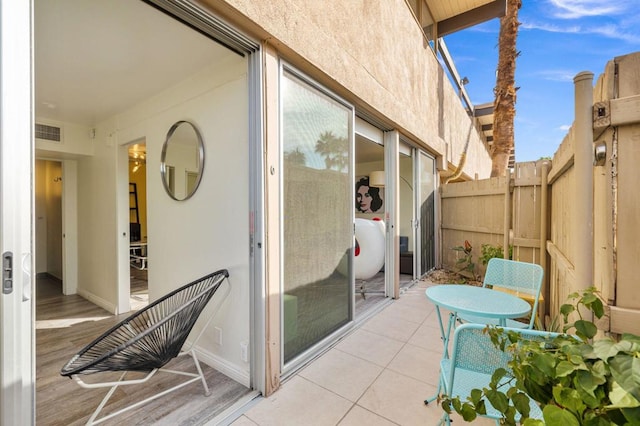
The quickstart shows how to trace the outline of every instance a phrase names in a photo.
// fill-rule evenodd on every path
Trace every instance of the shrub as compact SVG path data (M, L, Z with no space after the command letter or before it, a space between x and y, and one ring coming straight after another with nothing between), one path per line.
M454 410L463 416L466 421L471 421L484 410L484 398L503 414L501 424L515 425L515 411L522 415L521 421L525 426L546 424L551 426L598 425L640 425L640 336L625 334L617 341L607 337L593 340L598 331L594 323L582 317L581 310L592 312L595 317L600 318L604 315L604 306L593 286L580 294L574 293L569 296L571 302L562 306L560 310L566 324L562 332L574 331L575 336L564 334L549 341L542 342L523 339L517 332L502 333L501 328L487 327L493 343L514 356L509 364L510 374L504 370L496 371L489 388L473 391L464 403L458 398L443 397L442 408L449 413ZM528 418L529 397L539 403L543 411L544 421ZM579 319L568 324L569 314L577 315ZM506 385L497 385L506 377L511 377Z

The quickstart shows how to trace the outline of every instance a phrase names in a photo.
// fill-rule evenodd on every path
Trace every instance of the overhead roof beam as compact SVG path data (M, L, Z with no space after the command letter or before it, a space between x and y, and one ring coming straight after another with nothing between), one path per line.
M452 33L481 23L497 17L503 17L506 13L506 0L496 0L491 2L450 18L438 22L437 27L437 38L439 38Z

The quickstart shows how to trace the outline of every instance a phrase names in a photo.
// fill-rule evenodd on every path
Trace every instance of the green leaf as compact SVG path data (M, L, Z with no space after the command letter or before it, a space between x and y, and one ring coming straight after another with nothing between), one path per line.
M611 403L607 408L633 408L640 407L640 402L636 399L629 393L621 387L615 380L612 384L611 389L609 396Z
M626 408L621 410L625 418L628 422L628 424L632 425L636 425L640 424L640 408Z
M480 415L486 415L486 407L485 400L483 399L479 401L475 408L476 412Z
M506 369L502 368L497 368L492 375L491 382L492 385L497 386L497 385L507 373Z
M545 424L543 420L537 419L528 418L524 420L523 425L524 426L544 426Z
M602 338L594 341L593 346L593 352L599 359L606 360L611 357L616 355L619 351L619 348L613 340L609 338Z
M547 353L533 353L532 356L532 364L538 369L545 375L552 378L555 374L555 370L556 358L553 354Z
M602 302L598 297L594 302L589 305L589 307L597 318L602 318L604 314L604 307Z
M487 398L493 407L497 410L502 413L506 413L509 406L508 399L504 393L498 391L492 390L488 390L486 393Z
M591 394L593 394L593 391L600 385L606 383L606 379L603 377L593 373L592 371L587 371L581 370L577 372L576 377L577 382L580 386Z
M483 395L481 390L477 389L472 389L471 393L469 397L470 400L474 406L477 406L478 404L481 400Z
M462 409L460 413L465 421L470 422L474 420L477 416L476 412L474 408L471 404L466 403L462 405Z
M564 377L569 375L573 373L576 369L576 365L575 365L571 362L563 360L559 362L556 368L556 376L559 377Z
M620 353L609 360L610 371L615 381L625 390L635 398L640 401L640 358Z
M640 345L640 336L632 334L626 333L625 332L622 336L621 340L626 341L627 341Z
M530 400L528 396L521 392L519 392L512 396L512 401L517 411L522 414L523 417L529 417L530 413Z
M546 426L580 426L578 419L570 412L559 407L554 405L546 405L543 410L543 416Z
M607 416L599 416L591 418L584 422L584 426L609 426L613 423L605 417Z
M575 307L573 305L569 304L563 304L560 308L560 312L565 318L571 313L574 311L575 311Z
M452 400L453 408L454 408L456 412L460 413L461 411L462 404L459 398L455 398Z
M575 413L579 413L583 411L585 407L581 397L579 393L576 389L563 387L559 386L555 386L553 390L553 396L555 401L561 406L566 408L571 411Z
M577 320L574 324L577 334L582 338L586 339L590 339L594 337L597 333L597 328L592 322L583 320Z

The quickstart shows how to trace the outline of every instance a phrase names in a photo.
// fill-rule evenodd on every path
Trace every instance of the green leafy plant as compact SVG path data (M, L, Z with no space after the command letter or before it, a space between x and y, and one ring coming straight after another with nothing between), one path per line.
M472 259L472 247L468 240L465 240L463 246L456 246L451 249L462 253L462 256L458 258L456 264L459 267L458 272L461 273L465 273L470 275L472 279L476 280L475 268L475 264Z
M488 388L474 390L464 402L457 398L442 397L442 408L450 414L454 409L468 422L485 412L485 399L504 415L500 424L515 425L518 412L521 416L520 421L525 426L535 425L566 426L582 425L595 426L616 424L625 425L640 425L640 336L625 334L617 340L607 337L594 339L598 331L596 325L583 317L583 312L590 312L597 318L604 316L604 306L595 288L591 287L580 294L575 292L569 296L570 303L563 304L560 311L564 319L563 333L571 332L575 335L564 334L549 340L539 341L525 339L515 332L504 333L502 329L495 327L487 327L486 331L496 346L512 355L509 365L510 371L497 369ZM544 421L529 418L529 398L535 400L542 408ZM579 318L573 322L567 322L572 314Z
M503 247L500 245L495 246L490 244L481 244L481 254L479 257L479 259L483 265L487 265L491 258L504 258L504 254ZM513 253L513 246L509 245L509 259L512 259Z

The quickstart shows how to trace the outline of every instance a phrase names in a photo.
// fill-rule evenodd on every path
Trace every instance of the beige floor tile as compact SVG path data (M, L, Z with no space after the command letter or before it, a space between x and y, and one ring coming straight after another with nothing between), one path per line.
M392 426L396 424L384 418L361 407L356 405L339 424L341 426Z
M362 329L357 330L337 345L336 349L371 362L377 365L384 367L394 358L404 344L402 342Z
M414 306L418 308L423 308L428 310L432 310L434 306L430 301L426 298L424 289L418 289L412 288L411 290L401 295L401 296L396 302L403 304Z
M418 323L422 324L431 312L425 308L419 308L412 305L405 304L399 303L394 303L389 306L382 312L378 315L384 317L389 316L393 316L397 318L412 322Z
M417 380L436 386L438 385L439 377L440 361L441 357L438 353L430 351L426 349L408 344L406 344L386 368L388 369L403 374Z
M386 309L367 321L362 327L362 329L406 343L421 324L404 319L391 314L386 314Z
M433 326L432 324L425 322L420 326L409 340L408 343L441 354L443 350L443 344L441 336L441 332L438 326Z
M303 370L298 374L301 376L353 402L357 401L384 369L380 366L336 349L332 349Z
M441 416L441 407L434 404L424 405L424 399L434 393L436 388L423 382L389 370L385 370L358 402L359 405L368 410L400 425L435 425Z
M302 425L315 426L325 426L336 425L347 413L353 404L349 401L301 377L297 376L283 384L281 388L271 396L261 401L244 414L247 418L261 426L298 426Z

